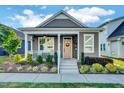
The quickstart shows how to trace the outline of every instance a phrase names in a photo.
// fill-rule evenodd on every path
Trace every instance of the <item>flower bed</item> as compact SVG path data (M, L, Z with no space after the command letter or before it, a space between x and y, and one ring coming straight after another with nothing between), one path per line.
M124 73L124 61L115 59L103 58L95 58L91 57L93 58L86 58L85 63L83 65L80 63L78 63L79 72L82 74L120 74ZM100 62L101 59L102 62Z
M22 58L21 55L18 54L14 56L12 62L5 62L1 64L0 65L0 72L3 73L57 73L57 66L53 60L53 57L50 55L48 55L48 58L47 56L46 61L44 61L42 60L42 56L37 56L34 61L32 58L32 55L29 54L27 58L27 59Z

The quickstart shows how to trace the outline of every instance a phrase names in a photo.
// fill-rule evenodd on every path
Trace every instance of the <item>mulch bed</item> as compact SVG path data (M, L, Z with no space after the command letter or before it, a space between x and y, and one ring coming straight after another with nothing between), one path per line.
M7 62L3 64L0 64L0 67L3 68L4 71L1 71L0 73L58 73L56 72L52 72L49 70L46 72L44 72L40 71L41 68L45 66L45 64L40 64L35 66L33 66L29 64L22 64L24 65L20 64L16 64L11 62ZM31 71L33 70L27 71L27 68L34 67L38 66L36 67L38 67L38 70L36 71ZM22 70L18 71L17 68L22 68ZM12 70L8 71L8 69L9 68Z

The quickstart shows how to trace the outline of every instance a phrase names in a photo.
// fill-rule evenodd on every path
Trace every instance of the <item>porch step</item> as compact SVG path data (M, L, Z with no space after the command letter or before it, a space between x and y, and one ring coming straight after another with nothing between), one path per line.
M60 73L65 74L78 74L79 73L78 70L70 70L72 69L68 70L62 69L64 70L60 70Z
M60 69L60 73L64 74L68 73L67 74L71 73L69 74L78 74L79 73L78 70L77 61L75 60L69 59L65 59L67 60L61 60Z

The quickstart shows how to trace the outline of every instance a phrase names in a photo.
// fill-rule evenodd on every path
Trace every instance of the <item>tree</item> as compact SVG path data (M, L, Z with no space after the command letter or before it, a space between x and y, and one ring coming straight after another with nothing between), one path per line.
M3 48L6 49L9 54L10 60L11 62L12 56L15 52L17 52L17 50L20 44L21 44L21 40L16 34L14 30L14 29L11 28L0 24L0 42Z

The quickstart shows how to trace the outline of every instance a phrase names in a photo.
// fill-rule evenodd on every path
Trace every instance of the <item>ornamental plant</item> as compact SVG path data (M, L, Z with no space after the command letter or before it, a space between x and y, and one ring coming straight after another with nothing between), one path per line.
M117 71L117 67L110 63L109 63L105 65L106 69L111 73L116 73Z
M90 67L87 65L83 65L82 67L81 65L80 72L81 73L88 73L90 71Z
M104 68L103 67L101 64L96 63L92 65L92 68L93 72L97 73L98 72L102 72Z

